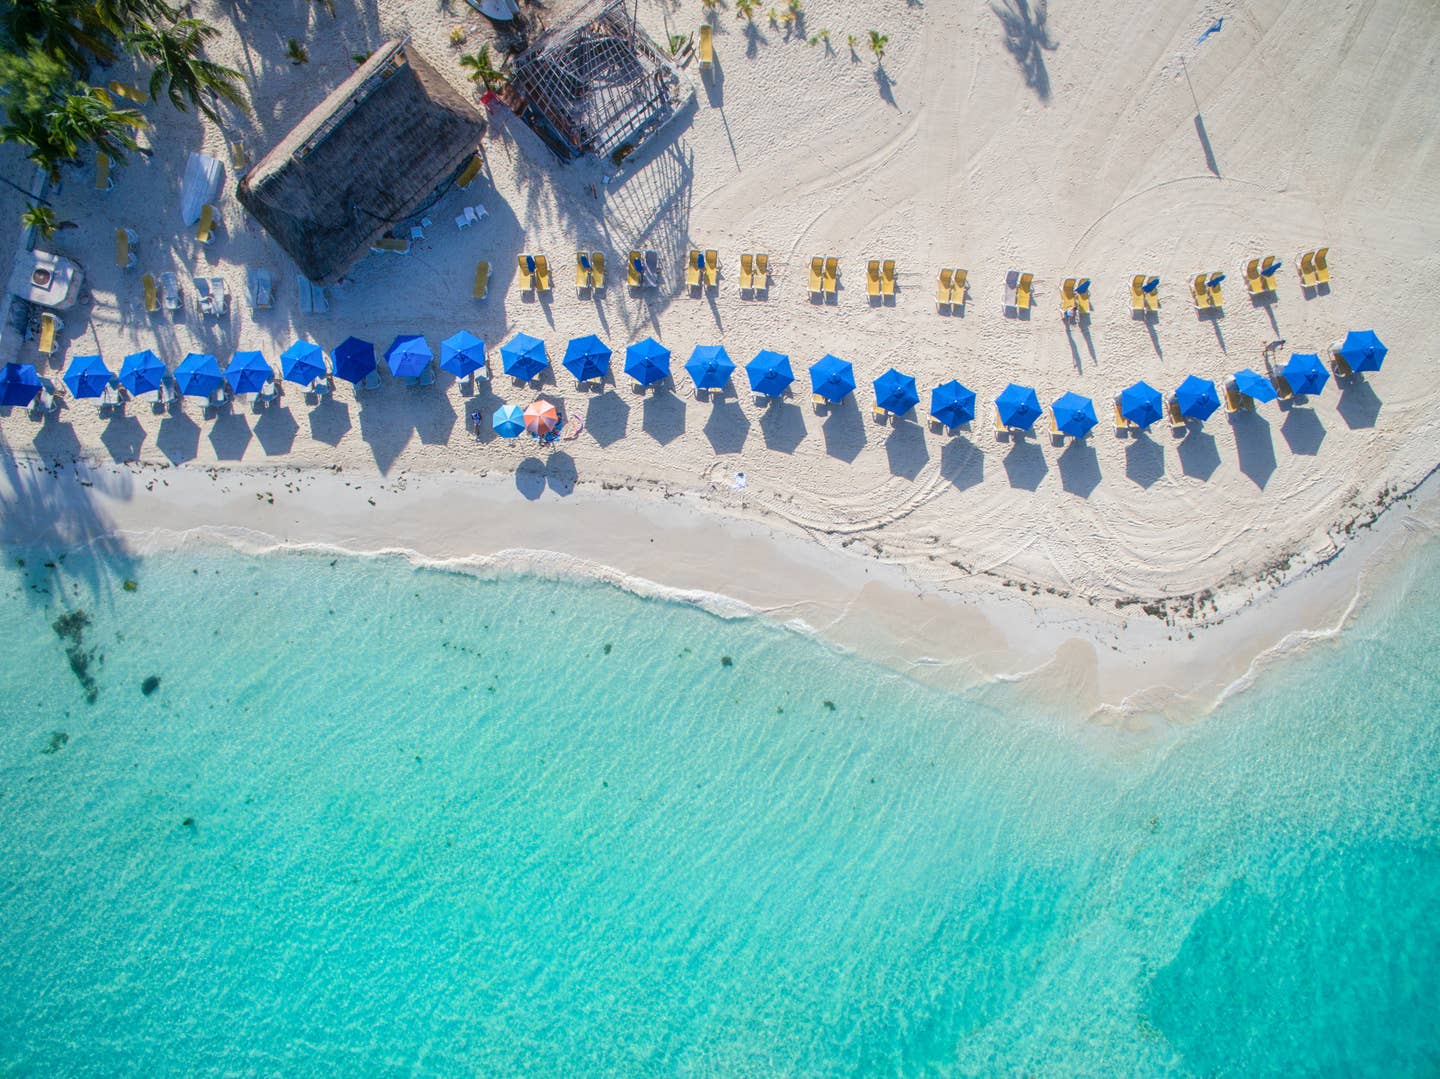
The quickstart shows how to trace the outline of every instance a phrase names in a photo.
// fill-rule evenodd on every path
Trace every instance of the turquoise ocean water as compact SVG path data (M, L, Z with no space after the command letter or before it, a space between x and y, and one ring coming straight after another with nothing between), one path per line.
M970 698L944 695L785 630L591 586L413 568L406 562L190 549L135 561L10 551L0 575L0 836L0 1074L809 1075L1435 1075L1440 1061L1440 547L1432 545L1395 575L1344 637L1285 661L1201 723L1141 740L1027 712L999 686Z

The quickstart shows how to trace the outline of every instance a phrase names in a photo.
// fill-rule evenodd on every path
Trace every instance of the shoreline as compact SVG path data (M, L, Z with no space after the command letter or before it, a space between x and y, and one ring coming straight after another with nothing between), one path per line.
M575 486L561 498L533 500L502 478L461 472L355 476L340 469L172 467L48 463L21 453L0 482L6 521L0 546L76 547L113 542L124 555L142 555L195 542L217 542L257 555L280 549L325 551L359 557L400 556L417 565L485 574L527 573L605 583L643 597L693 604L721 617L761 616L951 692L975 692L999 683L1016 688L1041 711L1132 730L1193 720L1249 684L1268 662L1338 633L1366 595L1369 575L1402 558L1410 539L1432 535L1440 519L1435 472L1410 491L1396 494L1333 549L1265 576L1219 586L1210 613L1191 618L1140 599L1122 605L980 574L965 589L917 578L908 565L825 544L778 521L739 517L695 494L650 494Z

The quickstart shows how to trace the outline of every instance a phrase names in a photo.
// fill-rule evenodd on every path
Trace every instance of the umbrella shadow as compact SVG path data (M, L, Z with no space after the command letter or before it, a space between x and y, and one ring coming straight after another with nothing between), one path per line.
M1202 429L1192 428L1186 436L1177 443L1176 448L1182 473L1187 476L1201 480L1208 480L1220 465L1220 457L1216 441L1212 435Z
M751 422L739 405L737 400L713 397L710 412L703 429L706 436L716 454L740 453L750 432Z
M1251 410L1235 413L1232 420L1239 466L1242 472L1262 490L1276 469L1276 460L1269 422Z
M1341 417L1350 429L1367 429L1375 426L1382 403L1368 382L1357 377L1352 377L1346 385L1342 386L1337 409Z
M268 456L273 456L290 452L299 429L298 424L290 410L278 404L272 404L264 409L255 421L254 434L264 454Z
M70 423L58 419L53 415L47 415L44 421L33 437L32 443L35 449L45 461L57 463L78 461L82 456L84 451L79 439Z
M101 441L113 460L124 463L138 459L147 433L137 419L125 413L115 412L101 435Z
M1038 488L1048 470L1048 466L1042 450L1038 444L1027 439L1016 437L1005 457L1004 466L1010 487L1032 491Z
M578 479L578 473L575 461L568 452L558 451L551 454L546 464L546 481L549 488L556 494L563 497L573 493Z
M923 428L915 423L898 419L886 440L886 452L891 474L912 480L919 474L929 459L929 455Z
M1318 450L1326 435L1326 428L1312 409L1291 407L1281 427L1281 433L1287 444L1291 453L1300 455L1313 456L1317 454Z
M793 453L807 433L802 410L797 405L773 398L771 403L763 412L758 423L767 448L783 453Z
M625 436L630 409L621 396L612 389L607 389L591 399L586 412L585 429L601 447L609 446Z
M220 413L212 423L209 436L214 451L218 460L242 460L252 438L252 432L248 421L243 413L229 411Z
M517 466L515 476L515 485L520 494L529 501L539 500L547 485L547 471L545 462L534 456L523 459Z
M827 455L846 462L854 461L867 443L864 423L854 395L850 394L840 401L829 404L827 416L820 424Z
M177 409L162 421L157 431L155 443L157 449L173 464L195 459L197 455L200 436L200 426L184 411Z
M684 434L686 423L686 408L682 399L669 391L660 391L646 397L642 406L642 429L658 443L664 446Z
M1062 489L1066 492L1087 499L1099 484L1101 476L1097 452L1087 439L1075 438L1061 453L1057 459Z
M1126 447L1126 474L1129 479L1143 488L1148 488L1163 477L1164 473L1163 447L1150 437L1149 433L1142 430L1136 434Z
M326 445L337 446L352 427L349 405L331 395L328 395L309 411L309 424L311 438Z
M982 483L984 474L984 454L969 438L956 437L948 440L940 450L940 476L958 490L965 490Z

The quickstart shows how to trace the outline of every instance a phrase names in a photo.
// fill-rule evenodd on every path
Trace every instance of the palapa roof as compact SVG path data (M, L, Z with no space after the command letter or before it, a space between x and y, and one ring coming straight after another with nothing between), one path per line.
M440 186L455 174L474 151L485 129L482 116L402 38L383 45L250 170L238 186L237 198L313 282L324 283L340 275L386 231L420 211Z

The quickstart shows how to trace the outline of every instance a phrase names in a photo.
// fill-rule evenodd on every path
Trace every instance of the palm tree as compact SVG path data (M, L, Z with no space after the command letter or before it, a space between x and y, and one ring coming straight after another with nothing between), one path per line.
M49 207L30 204L22 214L20 223L28 228L34 227L41 237L48 240L57 232L63 229L79 227L72 221L62 221L57 218L53 209Z
M106 91L92 87L86 92L69 94L50 115L50 128L57 144L73 148L70 158L78 156L80 147L88 143L116 160L124 161L127 152L139 149L132 131L147 125L145 117L136 110L116 107Z
M61 164L75 156L75 150L59 139L51 121L52 114L67 95L83 85L75 83L66 62L38 48L33 48L25 54L0 53L0 104L5 110L5 123L0 129L0 142L14 142L29 147L28 158L54 179L58 179Z
M179 10L162 0L92 0L91 6L99 20L115 34L122 35L130 29L141 24L158 25L179 19Z
M102 19L94 5L83 0L8 0L0 5L0 29L15 51L40 50L65 62L73 72L82 76L88 72L92 58L107 65L116 58L112 31Z
M483 84L487 91L496 91L509 80L503 69L494 66L491 59L490 47L488 43L482 45L477 53L460 56L460 65L468 70L470 80Z
M869 47L875 54L877 58L877 63L883 61L884 50L888 44L888 36L872 29L869 33Z
M136 55L153 66L148 89L152 99L157 101L163 88L175 108L186 111L191 104L213 121L220 122L221 118L213 102L214 97L224 98L248 115L249 109L242 90L243 76L239 71L204 59L202 55L206 39L219 35L219 30L196 19L179 19L166 29L159 29L144 23L139 24L125 36L127 44Z

